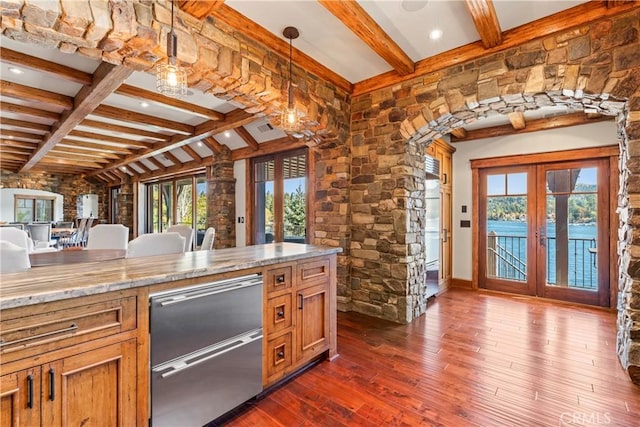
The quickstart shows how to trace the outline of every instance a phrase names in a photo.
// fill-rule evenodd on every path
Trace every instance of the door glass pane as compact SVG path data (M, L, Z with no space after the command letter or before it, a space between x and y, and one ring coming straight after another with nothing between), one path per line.
M34 199L16 199L16 208L15 221L18 222L27 223L33 221L34 217Z
M159 184L152 184L150 187L150 199L151 221L151 229L150 231L155 233L160 232L160 212L159 208L160 204L160 199Z
M567 169L547 171L546 176L546 263L547 267L546 282L551 286L597 291L597 167Z
M44 222L53 220L53 205L54 201L52 200L40 199L36 199L36 216L35 220Z
M284 158L283 163L284 193L284 241L288 242L305 243L306 237L306 154L301 154L294 156Z
M487 210L486 214L487 248L486 273L488 277L516 281L526 283L527 277L527 237L528 227L526 190L527 186L527 173L515 173L513 174L487 175Z
M168 183L161 183L161 227L160 231L165 231L169 226L173 224L173 205L172 207L173 183L172 182Z
M176 184L177 188L176 201L177 205L176 208L177 218L176 223L189 225L193 225L193 208L192 179L178 180Z
M198 177L196 180L196 189L197 193L196 195L197 199L196 204L196 245L199 246L202 244L202 240L207 227L207 192L206 177Z
M256 210L255 215L255 243L257 244L274 242L274 185L275 159L270 160L263 161L255 163L255 174L254 178L255 184L255 206Z

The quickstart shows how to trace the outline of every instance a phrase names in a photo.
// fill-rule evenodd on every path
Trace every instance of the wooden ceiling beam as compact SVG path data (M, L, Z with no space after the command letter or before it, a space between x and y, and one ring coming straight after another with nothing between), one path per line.
M200 20L213 13L224 3L224 0L178 0L177 3L179 8L185 12L190 14Z
M260 150L256 151L248 147L234 150L232 152L232 158L234 161L238 160L251 158L286 151L297 149L306 146L305 141L288 136L260 144Z
M146 160L147 160L152 163L152 164L158 168L157 170L165 170L166 168L166 166L154 157L151 156L146 158Z
M12 147L23 148L27 148L33 150L37 149L37 143L33 143L29 142L19 141L11 139L0 139L0 146Z
M20 120L11 119L11 118L2 117L0 124L1 127L8 127L6 126L12 127L40 131L45 133L50 131L51 127L47 125Z
M52 123L60 120L61 115L58 113L50 111L42 110L26 106L19 105L6 102L0 102L0 111L10 113L22 115L26 115L34 117L46 119L52 121Z
M624 3L614 8L608 8L604 2L596 1L590 1L558 13L503 32L503 43L490 49L485 49L480 41L473 43L418 61L413 73L403 76L399 75L395 70L381 74L354 84L352 95L356 96L387 87L427 74L484 57L513 48L521 44L528 43L536 39L549 36L555 33L578 27L632 10L640 7L640 1Z
M176 165L168 167L163 170L156 170L149 173L141 174L139 177L140 180L151 180L157 178L165 178L171 176L178 176L190 174L194 174L200 172L204 172L205 166L201 163L193 161L189 161L191 162L186 162L180 165Z
M520 130L524 129L527 125L523 112L513 112L508 114L508 117L510 122L512 126L515 130Z
M76 154L66 152L57 150L50 150L47 154L46 158L51 159L60 159L75 160L79 162L80 164L85 163L93 163L102 164L110 162L108 159L97 157L92 157L80 156Z
M319 3L337 18L359 38L390 65L392 66L399 75L406 75L412 73L415 67L414 62L400 47L360 5L354 0L334 1L336 0L318 0Z
M3 154L8 153L24 155L28 156L32 154L33 149L29 148L23 148L12 146L5 147L0 145L2 148L2 152Z
M194 127L190 125L135 112L106 105L99 105L92 113L92 115L103 117L115 120L138 124L143 124L187 135L194 133Z
M61 108L65 110L71 110L74 106L74 99L71 97L52 92L31 87L12 82L1 80L0 83L0 93L3 97L7 97L42 104L48 105Z
M121 146L129 147L137 149L147 148L151 148L154 144L148 142L140 141L124 138L116 137L100 134L89 132L73 130L74 131L69 132L68 137L75 137L71 139L79 138L92 140L100 142L108 142L120 145Z
M261 26L245 17L234 9L224 4L221 4L209 13L217 20L229 26L245 37L249 38L265 46L275 53L288 60L289 56L289 43L283 39L273 34ZM293 62L308 72L332 84L348 93L352 92L353 86L349 81L318 62L306 54L300 51L294 47L292 58Z
M255 151L259 150L259 144L253 137L243 126L234 129L234 130L248 146L249 147Z
M93 75L70 67L32 56L5 48L0 48L0 54L3 63L8 63L35 71L47 74L52 77L56 78L60 78L83 85L91 85L93 81Z
M80 167L88 169L101 169L102 165L98 163L94 162L86 162L75 159L52 158L48 156L45 157L38 163L43 166L46 165L59 166L57 167L67 166Z
M75 148L64 145L58 144L51 152L55 151L58 152L62 152L66 153L73 154L84 157L94 157L114 160L121 157L114 153L93 150L89 150L81 148Z
M83 121L78 125L112 132L116 132L139 136L160 141L168 141L171 137L168 135L136 128L118 125L110 123L87 119Z
M24 162L28 157L28 155L23 155L11 153L6 153L2 152L1 154L0 152L0 160L3 164L3 167L6 161L13 161Z
M63 139L58 145L62 146L66 146L74 148L85 149L89 151L101 151L108 152L116 154L128 155L133 153L132 151L126 148L119 146L104 144L88 141L84 141L68 139Z
M198 162L202 162L202 157L189 145L185 145L181 147L179 147L183 150L194 160Z
M214 155L216 154L220 154L223 150L223 146L219 143L212 137L208 137L203 139L202 142L205 146L211 150Z
M492 0L465 0L465 4L471 16L482 42L484 48L488 49L500 45L502 42L502 32Z
M52 131L47 138L28 162L22 167L21 172L25 172L32 168L41 159L59 142L64 138L90 113L132 73L133 69L106 63L101 63L95 71L92 84L83 86L73 100L74 104L74 109L64 114L60 121L53 127Z
M545 118L527 121L525 129L515 130L511 124L487 128L468 131L464 138L451 138L452 143L517 134L533 132L592 123L601 121L614 120L615 116L601 116L589 118L583 111L571 114L561 115L549 118Z
M38 143L43 140L43 135L17 131L2 129L0 129L0 138L16 139L22 141L34 142Z
M467 132L464 128L460 127L452 129L451 128L450 134L458 138L463 138L466 136Z
M224 120L224 114L204 107L159 94L159 93L124 84L114 91L115 93L148 102L154 102L162 105L168 107L199 116L214 120Z
M161 156L163 156L170 161L175 165L179 165L183 163L183 162L178 159L174 154L169 151L166 151L162 153Z
M151 172L151 169L141 162L134 162L129 164L135 164L135 166L143 170L142 174Z

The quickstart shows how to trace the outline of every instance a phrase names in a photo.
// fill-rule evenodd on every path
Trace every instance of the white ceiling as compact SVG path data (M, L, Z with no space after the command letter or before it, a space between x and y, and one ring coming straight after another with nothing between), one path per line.
M353 83L390 71L391 67L358 38L316 0L226 0L225 4L236 10L272 33L287 41L282 35L283 28L294 25L299 31L301 36L293 42L293 46ZM480 40L472 20L462 0L357 0L362 7L414 62ZM510 29L586 2L573 0L493 0L502 31ZM443 33L442 38L434 41L429 38L429 32L439 28Z

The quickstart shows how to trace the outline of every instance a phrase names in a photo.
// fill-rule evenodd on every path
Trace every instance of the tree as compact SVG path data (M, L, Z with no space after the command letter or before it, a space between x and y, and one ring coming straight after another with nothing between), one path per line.
M306 214L306 196L300 184L293 193L284 193L284 205L285 235L290 236L305 236Z

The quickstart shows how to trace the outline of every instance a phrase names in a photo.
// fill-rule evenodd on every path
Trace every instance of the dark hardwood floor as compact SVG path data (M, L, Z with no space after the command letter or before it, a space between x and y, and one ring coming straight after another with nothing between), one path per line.
M520 297L452 289L431 302L426 314L409 325L399 325L353 313L338 313L338 349L341 356L333 362L324 361L244 408L227 426L377 426L384 425L463 426L565 426L583 425L640 426L640 387L633 385L619 364L616 354L616 314L611 312Z

